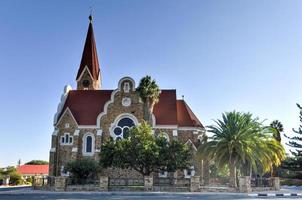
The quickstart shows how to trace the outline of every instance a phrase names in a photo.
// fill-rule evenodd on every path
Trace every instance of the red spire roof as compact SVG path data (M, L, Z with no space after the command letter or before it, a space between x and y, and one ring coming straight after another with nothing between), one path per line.
M78 71L76 79L78 79L85 68L85 66L87 66L92 76L92 78L97 80L99 76L100 71L99 66L98 57L97 53L96 44L94 36L93 28L92 23L92 18L93 17L89 16L90 21L89 26L84 48L82 56L80 67Z

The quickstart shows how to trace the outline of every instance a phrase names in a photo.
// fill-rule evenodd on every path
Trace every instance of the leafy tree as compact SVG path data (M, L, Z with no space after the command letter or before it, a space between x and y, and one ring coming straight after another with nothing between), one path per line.
M97 162L95 160L87 158L83 158L85 159L75 160L69 161L66 167L66 170L70 172L71 172L71 176L77 179L80 179L95 178L97 175L99 167Z
M16 172L13 172L9 174L10 178L9 184L10 183L12 185L20 185L24 183L24 182L21 175L20 174Z
M284 150L281 144L272 137L272 129L267 127L263 127L261 123L249 113L243 113L234 111L222 114L222 120L215 120L216 125L209 126L207 131L213 133L213 137L209 137L210 141L205 144L200 146L199 151L199 156L207 156L210 160L214 160L218 167L221 169L228 165L230 176L229 183L231 187L237 187L236 180L236 168L238 169L249 168L250 174L251 175L252 170L257 171L260 166L265 172L271 170L274 165L280 165L282 159L284 159Z
M137 89L138 93L142 100L144 104L144 120L150 124L151 126L152 124L152 116L154 105L159 101L160 91L159 87L156 83L156 81L149 76L144 76L140 81L140 83Z
M162 170L173 172L179 169L184 169L191 166L191 152L189 146L186 145L178 141L171 141L170 143L163 137L155 137L152 133L151 126L144 122L141 125L131 128L129 132L129 137L125 139L114 141L112 139L108 140L103 144L101 153L100 154L100 163L103 168L114 167L125 169L128 168L136 170L144 176L148 176L153 172L158 172Z
M42 160L33 160L24 164L27 165L45 165L49 164L49 162Z
M302 171L302 125L301 123L298 130L293 129L294 134L293 136L289 136L285 134L284 134L286 138L287 138L290 140L287 144L288 146L294 148L292 149L296 149L294 151L290 150L293 156L293 158L289 158L284 164L284 167L291 170L296 171ZM300 110L300 121L302 124L302 108L298 103L297 105Z

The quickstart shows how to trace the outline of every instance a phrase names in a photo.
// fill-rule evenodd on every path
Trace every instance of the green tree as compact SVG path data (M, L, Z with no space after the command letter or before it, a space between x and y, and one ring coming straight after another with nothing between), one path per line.
M159 172L160 170L171 171L169 172L175 171L178 169L185 169L192 165L191 161L192 155L189 146L186 145L178 141L174 141L168 142L163 136L155 137L152 133L151 126L144 121L141 125L131 128L129 132L129 137L125 139L114 141L111 139L104 142L100 156L100 165L105 168L111 167L115 167L124 169L128 168L136 170L144 176L148 176L153 172Z
M159 101L160 91L159 87L154 79L152 80L153 79L149 76L144 76L140 81L140 83L137 89L138 93L144 104L144 120L150 124L151 126L152 124L152 116L154 105Z
M27 165L46 165L50 163L48 161L40 160L33 160L24 164Z
M272 136L272 128L263 127L261 123L249 113L243 113L234 111L222 114L222 120L215 120L216 125L209 126L208 129L213 135L205 145L200 145L199 152L200 156L207 156L210 160L214 160L217 165L220 169L228 165L230 176L229 183L231 187L237 187L236 180L236 169L250 168L249 169L251 175L252 170L257 171L260 166L265 171L269 171L275 165L280 165L281 161L284 157L284 150L281 144L276 141Z
M277 120L275 120L269 125L275 130L274 134L274 138L279 142L281 142L281 134L284 130L283 126L281 122Z
M295 150L290 150L293 157L290 158L286 160L286 161L284 164L284 168L291 169L289 170L300 172L298 171L302 171L302 125L301 123L298 130L293 129L293 136L289 136L285 134L284 133L285 137L289 139L289 142L286 144L290 147L294 149ZM302 108L298 103L297 105L300 110L300 114L299 119L300 117L300 121L302 124Z
M97 176L99 169L98 163L95 160L87 158L83 158L85 159L75 160L73 160L67 163L66 170L70 172L72 177L73 177L80 180L83 179L93 178L97 177Z

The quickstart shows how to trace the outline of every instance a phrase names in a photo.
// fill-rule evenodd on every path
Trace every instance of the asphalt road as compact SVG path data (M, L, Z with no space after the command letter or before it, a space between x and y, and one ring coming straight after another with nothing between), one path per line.
M249 199L249 200L278 199L286 200L293 199L301 199L301 197L287 197L289 198L281 197L250 197L246 195L216 194L189 195L158 195L154 196L154 195L150 196L146 195L141 196L131 195L107 195L94 193L80 194L72 193L74 194L0 194L0 199L3 200L61 200L141 200L139 199L148 200L161 200L159 199L168 200L184 200L182 199L191 200L212 200L216 199L231 200L238 200Z

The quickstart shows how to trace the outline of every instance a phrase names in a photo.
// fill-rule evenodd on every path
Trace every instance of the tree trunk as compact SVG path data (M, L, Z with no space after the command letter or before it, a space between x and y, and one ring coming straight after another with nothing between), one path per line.
M144 111L143 110L144 114L144 119L150 126L154 125L151 123L153 122L152 119L153 108L154 106L152 102L151 103L150 99L146 99L146 101L144 103L144 109L143 107Z
M229 162L230 174L229 181L230 187L232 187L237 188L236 177L236 172L235 159L231 156L230 155Z

